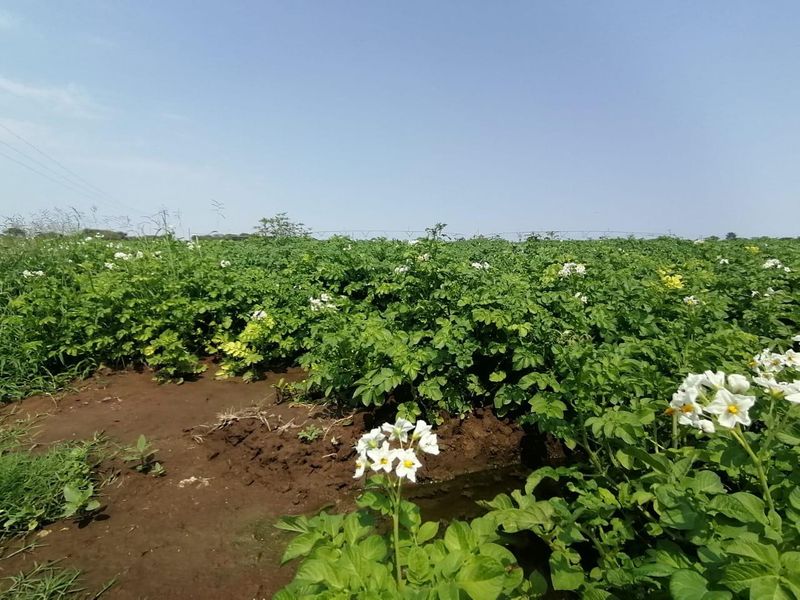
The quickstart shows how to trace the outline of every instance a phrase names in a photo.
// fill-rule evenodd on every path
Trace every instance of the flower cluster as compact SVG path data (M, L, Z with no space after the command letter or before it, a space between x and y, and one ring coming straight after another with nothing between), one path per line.
M682 275L678 274L670 274L664 270L660 270L659 273L662 283L666 288L671 289L682 289L684 286L683 279Z
M489 263L485 262L472 262L471 265L474 268L480 270L486 270L490 268L490 267Z
M586 304L588 303L588 297L584 294L580 292L576 292L574 296L574 298L575 298L581 302L581 303Z
M109 262L105 262L104 265L106 269L112 270L116 268L116 265L113 263Z
M315 312L325 309L329 309L336 310L336 306L333 302L332 297L326 293L322 293L318 298L310 297L309 300L311 310Z
M266 318L268 316L266 312L262 310L257 310L250 314L251 321L252 320L262 320Z
M785 371L800 371L800 353L790 349L783 353L773 352L769 349L764 349L751 360L751 366L756 374L753 381L773 396L785 399L790 402L800 404L800 379L793 379L789 381L779 381L779 376L786 380ZM800 341L800 336L795 336L792 341Z
M417 256L417 261L424 262L426 262L430 260L430 254L426 253Z
M673 396L668 412L677 415L680 424L694 427L708 433L715 432L715 422L703 417L707 415L716 417L716 424L730 430L740 424L748 427L751 423L749 411L755 403L755 397L744 395L750 388L750 383L745 376L738 374L727 375L723 372L706 371L702 374L690 373Z
M398 418L395 423L385 423L379 428L375 428L362 436L356 445L357 457L354 479L362 477L367 469L376 472L394 473L399 478L416 482L416 472L422 465L417 456L416 451L435 455L439 453L437 435L431 431L431 426L419 419L415 425L406 419Z
M693 295L691 295L683 298L683 302L686 304L691 306L695 306L699 304L700 300Z
M401 274L405 273L409 271L409 266L405 265L402 265L395 268L394 271L395 274Z
M697 238L699 239L695 239L693 243L696 245L704 244L706 240L702 238Z
M40 277L44 276L44 272L40 270L32 271L26 269L22 273L23 278Z
M585 275L586 268L584 264L572 262L565 262L562 266L558 273L559 276L563 278L569 277L573 275Z
M730 263L729 259L721 257L718 257L718 263L721 265L727 265Z
M761 249L757 246L751 246L745 246L744 249L754 254L760 253Z
M228 260L224 260L220 261L220 266L221 268L225 268L230 267L232 263Z
M773 268L776 269L781 269L787 273L791 272L791 269L783 264L779 259L773 258L772 259L768 259L763 263L762 268L767 269Z

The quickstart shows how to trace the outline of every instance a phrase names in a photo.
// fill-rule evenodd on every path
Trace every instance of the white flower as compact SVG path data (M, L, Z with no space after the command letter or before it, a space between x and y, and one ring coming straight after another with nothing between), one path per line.
M753 378L754 383L755 383L770 393L776 395L781 395L783 392L783 384L776 381L773 376L770 374L766 376L758 376Z
M315 312L324 309L329 309L336 310L337 307L334 304L330 295L326 293L322 293L319 298L310 297L309 300L311 310Z
M253 320L261 320L267 317L268 316L266 312L262 310L255 310L249 317Z
M715 433L715 428L714 424L711 420L705 419L698 419L696 422L696 427L700 429L706 433Z
M776 291L774 288L770 287L768 287L766 291L764 293L764 297L770 297L777 292Z
M706 413L717 415L717 420L720 425L726 428L731 429L740 424L748 426L752 423L748 412L755 402L755 397L733 394L726 389L719 389L713 400L705 409Z
M697 402L699 391L697 387L690 387L685 390L674 393L670 405L671 409L679 414L678 422L683 425L690 425L694 426L704 410Z
M581 303L586 304L588 303L588 297L584 294L580 292L576 292L574 296L574 298L575 298L581 302Z
M731 374L727 376L727 388L734 394L744 394L750 388L750 384L748 380L745 376L738 374Z
M418 448L423 452L434 455L438 455L439 451L437 435L428 431L420 437L418 444Z
M412 482L416 482L416 472L422 466L413 450L409 449L394 450L394 458L398 460L398 463L395 472L399 478L406 478Z
M226 268L231 266L231 262L228 260L222 260L220 263L220 267L222 268Z
M85 238L84 239L85 242L93 241L94 239L94 238L90 236Z
M756 372L760 374L774 374L778 373L784 369L786 365L786 358L784 355L772 352L768 349L764 349L759 354L754 357L751 364Z
M362 435L356 445L356 449L359 454L364 454L370 450L378 449L385 440L385 435L381 432L380 428L374 428L368 433Z
M117 252L114 254L114 258L117 259L125 260L126 261L133 257L131 256L133 255L123 252Z
M726 265L730 263L729 259L725 258L720 258L718 262L719 262L720 265Z
M708 370L703 373L703 378L702 385L711 389L720 389L724 387L725 383L725 373L721 371L713 372Z
M420 440L423 436L432 432L432 427L423 420L417 420L414 430L411 437L413 443Z
M795 380L793 383L784 384L784 396L787 401L797 404L800 404L800 380Z
M794 342L800 342L800 334L797 335L792 338L793 343Z
M755 297L761 294L758 291L754 290L752 290L751 293L751 297Z
M568 262L563 264L558 274L562 278L568 277L574 274L581 275L585 275L586 268L584 264L572 262Z
M790 368L800 369L800 353L796 352L792 349L789 349L783 354L785 365Z
M700 304L700 300L695 297L694 295L690 295L683 298L683 302L688 305L692 306Z
M44 272L40 270L32 271L26 269L22 273L23 277L26 278L36 277L40 277L44 276Z
M367 465L367 458L366 454L360 454L356 459L355 464L356 470L353 478L357 479L363 476Z
M785 267L779 259L773 258L772 259L768 259L763 263L762 268L766 269L771 268L781 269Z
M410 245L415 245L419 243L419 240L417 239L413 240L408 240L407 244L408 243Z
M485 262L472 262L471 265L474 268L480 270L486 270L490 268L490 267L489 263Z
M104 236L104 234L97 232L94 237L98 239L102 239Z
M699 238L697 239L695 239L693 243L696 245L704 244L705 243L705 239Z
M430 254L426 253L417 256L417 260L421 262L429 261L430 259Z
M391 472L395 456L394 455L394 451L390 449L388 442L384 441L382 445L379 448L367 451L367 456L373 461L370 467L373 471L378 471L382 470L387 473Z
M400 418L393 424L384 423L381 430L388 434L389 439L405 443L408 438L408 432L414 429L414 425L406 419Z
M138 259L140 259L144 257L144 253L141 251L137 251L135 257Z
M409 271L409 267L405 265L395 267L394 272L396 274L401 274L405 273Z
M116 267L115 266L114 264L109 262L105 262L104 265L106 269L112 270Z
M791 272L791 269L788 267L784 266L783 269L784 272L789 273Z

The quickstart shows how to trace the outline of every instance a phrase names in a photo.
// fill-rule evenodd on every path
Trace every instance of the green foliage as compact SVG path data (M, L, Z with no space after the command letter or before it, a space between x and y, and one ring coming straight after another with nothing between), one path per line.
M0 536L33 530L42 525L64 517L71 517L96 510L100 504L93 498L95 491L92 476L93 461L91 457L92 445L88 443L74 445L57 445L41 453L32 453L19 449L11 449L0 452Z
M471 522L453 521L440 536L438 523L422 522L417 505L403 501L400 518L399 553L403 582L398 586L393 568L392 536L378 533L378 518L388 510L389 499L373 490L364 494L359 502L361 510L345 515L329 515L325 511L313 517L287 517L278 524L278 528L297 533L284 552L283 563L301 558L295 578L291 584L276 594L275 599L356 597L361 598L440 598L483 600L538 597L543 590L538 576L525 577L513 554L497 542L501 539L491 522L481 518Z
M151 442L142 434L138 438L136 444L123 449L122 458L127 462L132 462L134 469L141 473L146 473L155 476L161 476L165 474L165 470L161 464L155 460L155 456L158 450L153 447Z
M298 433L298 438L301 442L306 443L310 443L320 438L323 433L322 429L313 424L309 424Z
M81 574L79 570L58 567L56 563L49 563L36 565L28 571L6 578L6 584L0 584L0 600L96 600L113 585L113 581L109 582L102 590L93 594L87 593L84 587L80 585Z

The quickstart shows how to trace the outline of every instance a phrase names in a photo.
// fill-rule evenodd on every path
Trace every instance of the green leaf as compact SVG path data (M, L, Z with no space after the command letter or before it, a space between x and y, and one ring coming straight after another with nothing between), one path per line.
M718 495L713 498L708 507L716 510L729 517L744 523L759 523L763 525L767 525L768 521L765 511L765 504L762 500L755 496L746 492L735 492L737 493L726 495Z
M556 551L551 554L549 561L553 586L555 590L576 590L584 583L585 579L583 570L578 566L573 566L570 562L566 554L560 551Z
M439 523L432 521L427 521L421 525L417 533L417 543L422 544L432 539L437 535L439 527Z
M415 547L410 549L407 557L408 573L409 579L418 584L428 580L432 573L430 566L429 558L427 554L422 548Z
M459 572L456 580L459 586L472 600L493 600L499 597L503 590L503 583L505 575L505 569L500 563L488 557L474 556L467 561Z
M290 541L285 550L281 560L282 564L300 556L304 556L309 554L321 537L319 533L315 531L311 531L298 535Z
M721 583L732 590L738 593L751 588L755 581L770 576L771 572L770 568L766 564L755 562L740 562L731 564L725 567L723 576Z
M708 582L699 572L689 569L684 569L675 572L670 578L669 587L671 596L675 600L728 600L732 597L730 593L726 591L712 591L708 590Z
M362 555L366 560L375 561L381 561L387 557L389 551L388 544L382 536L377 535L373 535L359 542L358 547Z
M453 521L446 530L444 536L444 543L451 552L457 551L470 552L473 548L475 544L474 536L468 524L461 521Z

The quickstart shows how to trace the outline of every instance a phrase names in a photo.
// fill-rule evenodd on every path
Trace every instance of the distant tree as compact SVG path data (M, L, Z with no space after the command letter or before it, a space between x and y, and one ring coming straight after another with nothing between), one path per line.
M86 236L102 236L102 238L110 240L117 240L126 239L129 235L125 232L105 229L89 228L85 228L81 231L81 235Z
M450 237L443 233L445 228L446 228L448 224L439 222L434 225L425 229L428 239L437 240Z
M734 232L728 232L725 237L726 240L733 240L737 239L738 235Z
M14 237L25 237L26 233L24 229L20 227L15 226L11 226L6 228L3 233L3 235Z
M302 222L294 222L290 220L285 212L281 212L270 218L263 218L259 220L259 225L255 228L258 235L269 238L305 237L311 233Z

